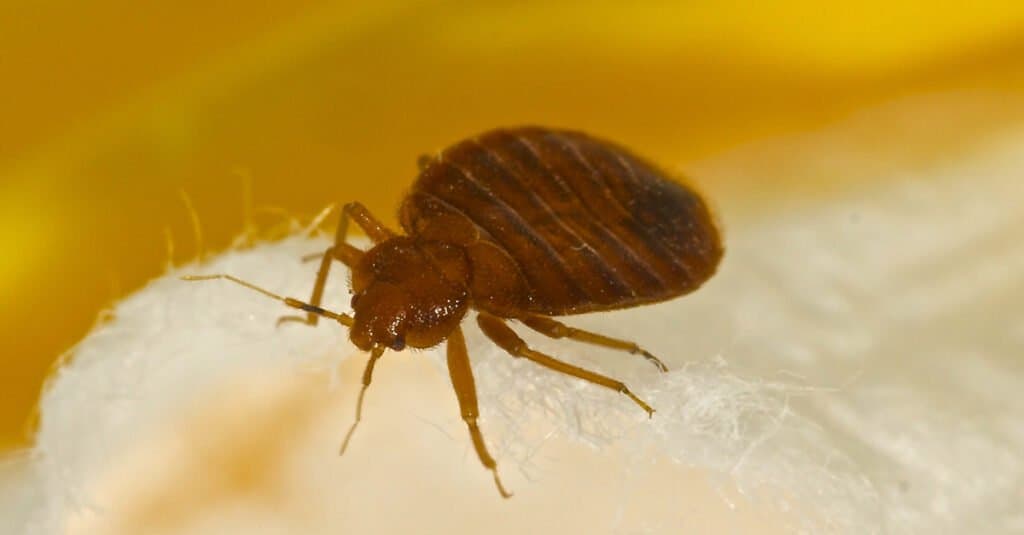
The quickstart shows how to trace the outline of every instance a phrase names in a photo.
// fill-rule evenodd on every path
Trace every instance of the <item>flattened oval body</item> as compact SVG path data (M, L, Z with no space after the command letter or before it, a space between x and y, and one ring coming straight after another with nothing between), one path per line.
M693 190L670 179L656 167L616 145L576 132L529 127L493 130L450 147L425 164L401 210L401 222L406 232L423 240L450 241L466 248L470 265L473 306L507 317L528 314L555 316L621 308L669 299L695 290L714 273L724 251L718 229L704 200Z

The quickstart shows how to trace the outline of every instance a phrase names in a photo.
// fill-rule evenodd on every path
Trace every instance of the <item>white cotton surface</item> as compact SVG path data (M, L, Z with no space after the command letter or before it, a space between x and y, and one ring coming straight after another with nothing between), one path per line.
M510 357L484 339L471 320L464 323L480 396L481 426L512 499L502 501L473 451L447 378L443 350L386 353L376 370L361 424L346 455L338 457L338 445L351 420L365 356L352 348L339 324L274 326L284 305L226 281L182 282L182 273L230 273L282 294L307 298L317 266L298 259L327 246L326 240L297 237L219 256L161 277L114 307L113 317L83 340L53 378L41 402L41 424L30 462L21 463L20 492L0 494L26 533L248 533L1018 533L1024 531L1024 263L1024 131L928 168L909 169L820 202L798 204L758 217L732 218L727 200L720 201L728 252L719 274L694 295L659 305L565 319L569 324L641 342L673 370L663 375L638 357L519 331L537 349L621 379L658 410L651 420L625 397ZM347 310L346 269L335 266L324 305Z

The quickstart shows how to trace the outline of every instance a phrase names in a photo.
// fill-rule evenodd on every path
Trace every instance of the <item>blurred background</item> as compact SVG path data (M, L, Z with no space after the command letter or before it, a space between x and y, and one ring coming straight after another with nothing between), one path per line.
M869 0L841 6L794 0L739 7L723 3L669 2L323 2L302 0L224 3L183 0L157 7L113 0L88 2L7 0L0 5L0 310L0 449L27 445L28 425L41 385L55 358L83 337L104 307L160 274L170 262L190 261L198 251L182 192L187 193L202 224L206 250L224 249L242 231L248 190L255 206L310 217L330 203L360 200L389 223L416 171L416 157L493 126L532 123L581 129L620 142L680 173L726 149L769 137L821 128L862 108L923 94L959 95L943 101L931 125L916 125L911 136L886 131L884 150L908 159L938 157L1024 119L1024 2L976 2L969 8L922 1ZM690 177L720 199L743 199L752 211L787 198L813 199L836 191L842 172L769 184L752 175L719 182ZM263 210L256 219L266 226L282 217ZM167 234L176 246L168 259Z

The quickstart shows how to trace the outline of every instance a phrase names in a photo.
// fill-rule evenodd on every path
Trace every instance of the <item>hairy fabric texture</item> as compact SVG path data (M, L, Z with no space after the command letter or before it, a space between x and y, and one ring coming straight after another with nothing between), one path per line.
M673 371L663 375L637 357L521 333L539 349L624 380L658 410L651 420L625 397L504 355L465 322L482 409L481 427L514 499L501 501L473 452L447 379L443 351L386 353L378 367L352 447L340 458L336 448L353 416L354 397L365 356L354 350L337 324L275 326L276 317L290 312L272 300L226 282L183 283L180 274L229 272L282 294L307 298L317 265L297 260L326 246L326 240L297 238L231 253L162 277L114 307L111 317L86 337L52 379L41 402L41 428L17 489L0 494L25 533L135 533L542 532L637 533L797 532L859 533L1008 533L1024 531L1024 360L1024 211L1024 139L1021 132L935 166L905 169L836 197L732 221L727 201L722 201L728 249L720 274L694 295L660 305L567 319L567 323L638 341L664 360ZM346 271L339 265L327 289L327 306L347 310Z

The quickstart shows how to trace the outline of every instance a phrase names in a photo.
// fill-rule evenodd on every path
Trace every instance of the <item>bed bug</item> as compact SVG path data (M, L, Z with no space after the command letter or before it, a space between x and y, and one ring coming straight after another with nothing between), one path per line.
M530 348L507 324L512 319L548 337L569 339L641 355L663 372L668 370L660 360L634 343L566 326L552 317L625 308L667 300L694 291L714 273L724 252L719 231L704 199L692 189L669 179L665 173L625 149L580 132L524 127L492 130L420 159L420 174L400 207L399 218L404 235L390 230L357 201L344 206L333 244L324 252L309 302L280 296L229 275L191 276L189 280L224 278L254 289L307 313L305 317L282 317L315 325L321 316L345 325L355 346L370 353L362 380L354 422L343 442L342 453L360 420L363 397L370 384L375 363L387 349L429 348L446 341L448 371L478 459L492 474L501 496L508 497L479 429L476 388L460 323L472 308L479 327L486 336L509 354L624 394L650 415L654 410L620 381L576 366ZM319 306L332 262L339 261L351 269L352 315L333 312ZM350 219L372 239L373 246L365 252L345 242Z

